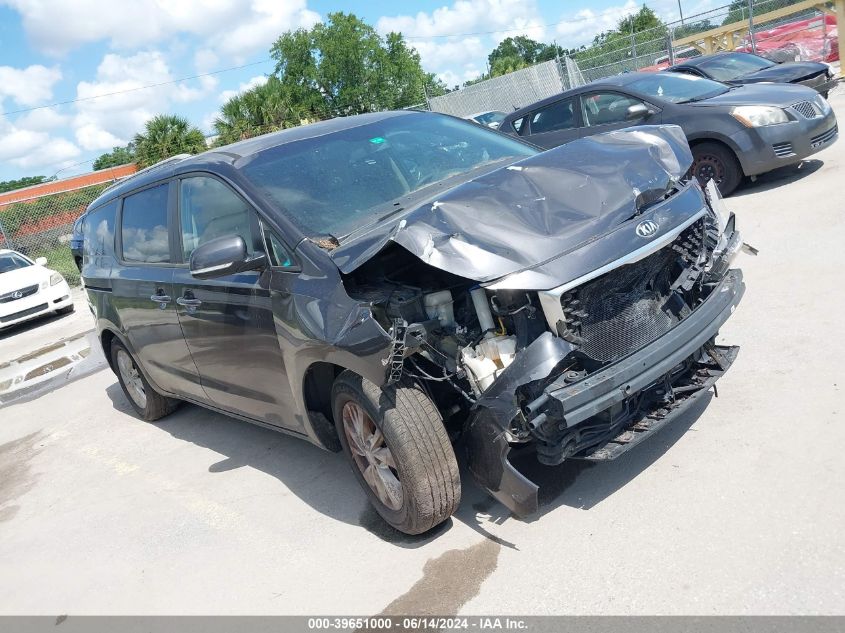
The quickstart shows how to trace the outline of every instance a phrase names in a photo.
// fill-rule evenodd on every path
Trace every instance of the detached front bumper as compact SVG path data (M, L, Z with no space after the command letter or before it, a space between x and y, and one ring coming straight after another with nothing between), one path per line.
M731 315L744 294L745 288L740 270L730 270L704 303L671 330L641 349L576 383L567 384L562 375L546 386L541 396L531 403L527 412L535 420L542 416L543 423L563 432L562 456L594 459L613 459L678 417L728 369L739 348L714 347L712 343L720 327ZM530 515L538 510L538 487L515 469L508 460L510 450L503 415L507 409L482 400L468 426L469 468L481 486L518 516ZM643 406L641 395L669 384L672 376L686 363L697 375L692 387L686 386L676 394L669 388L662 401L649 408ZM626 406L635 401L642 419L630 420L622 426L614 425L610 410ZM551 350L548 339L541 338L521 352L530 356L535 344ZM564 353L563 349L554 351L561 357L550 359L546 364L556 366ZM571 440L572 452L566 450ZM530 379L539 378L535 371ZM700 362L706 355L708 363Z

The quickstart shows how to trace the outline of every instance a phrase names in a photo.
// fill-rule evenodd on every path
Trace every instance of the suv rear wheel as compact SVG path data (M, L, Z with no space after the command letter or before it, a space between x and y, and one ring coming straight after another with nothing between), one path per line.
M351 463L353 472L373 505L386 522L398 530L408 534L419 534L427 531L446 520L459 505L461 492L459 472L455 454L436 405L419 387L409 382L382 388L350 371L345 371L336 378L332 391L334 419L343 449Z
M147 421L155 421L167 415L175 410L179 404L178 400L165 397L154 390L149 384L138 368L135 360L123 344L114 338L111 347L112 366L115 370L124 393L132 406L140 417Z

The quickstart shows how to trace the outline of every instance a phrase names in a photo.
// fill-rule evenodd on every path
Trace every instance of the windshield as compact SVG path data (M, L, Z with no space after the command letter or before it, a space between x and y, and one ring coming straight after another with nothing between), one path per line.
M0 256L0 274L27 267L32 265L31 262L16 253L2 253Z
M699 63L698 67L712 78L718 81L730 81L737 78L775 65L774 62L755 55L744 53L733 53L717 56Z
M711 80L678 73L660 72L642 78L629 83L628 87L645 94L675 103L683 103L701 100L722 94L730 90L727 86Z
M313 138L289 143L259 152L241 169L245 177L277 204L307 233L313 235L331 234L338 238L402 210L400 199L435 183L497 163L519 159L538 153L533 147L467 121L441 115L423 114L407 114Z

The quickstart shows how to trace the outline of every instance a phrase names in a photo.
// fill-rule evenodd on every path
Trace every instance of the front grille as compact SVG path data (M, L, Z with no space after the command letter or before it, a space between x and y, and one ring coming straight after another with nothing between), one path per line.
M811 147L815 148L833 139L837 135L838 131L838 125L835 125L834 127L827 131L811 138Z
M776 143L772 145L775 155L779 157L786 157L794 155L794 151L792 143L788 142L784 142L780 143Z
M39 286L36 284L0 296L0 303L7 303L33 295L38 291ZM17 292L21 295L16 296Z
M793 105L792 108L805 118L810 119L821 116L821 113L817 107L810 101L803 101Z
M4 323L13 321L45 310L48 308L48 304L44 303L28 309L4 316L0 318L0 322Z
M597 361L613 361L641 348L669 330L691 311L675 293L671 286L684 269L695 264L706 247L705 226L703 218L690 226L671 244L637 262L619 267L563 295L561 299L568 334L578 337L581 351Z

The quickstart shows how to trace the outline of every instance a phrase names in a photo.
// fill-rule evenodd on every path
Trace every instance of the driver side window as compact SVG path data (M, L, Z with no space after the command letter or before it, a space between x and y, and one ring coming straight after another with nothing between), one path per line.
M216 238L232 235L237 235L243 238L249 255L254 254L254 243L252 233L252 210L243 199L221 182L213 178L200 176L185 178L180 183L179 205L182 237L183 261L188 262L192 252L200 245Z
M641 100L618 93L606 92L602 93L593 93L581 97L582 109L585 126L596 126L624 122L627 116L627 110L631 105L643 104Z

